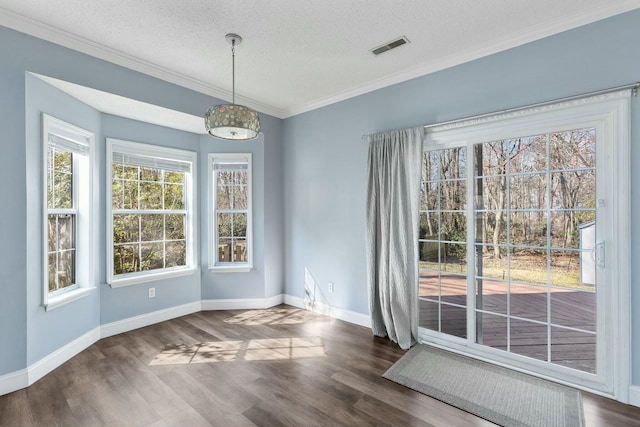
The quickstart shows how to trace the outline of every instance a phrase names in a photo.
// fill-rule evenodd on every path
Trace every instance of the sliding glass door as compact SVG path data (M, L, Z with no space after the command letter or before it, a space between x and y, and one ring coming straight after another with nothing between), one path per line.
M616 356L611 346L616 323L610 314L616 311L614 303L618 286L615 249L618 236L615 185L613 125L602 119L575 119L522 123L519 116L511 128L508 121L502 126L474 131L464 127L459 134L449 129L429 140L424 151L419 243L419 323L422 339L564 381L603 391L613 391L613 368Z

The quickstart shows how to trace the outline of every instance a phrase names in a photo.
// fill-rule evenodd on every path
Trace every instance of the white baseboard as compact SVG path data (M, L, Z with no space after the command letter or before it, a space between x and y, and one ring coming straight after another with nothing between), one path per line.
M364 314L348 310L337 308L329 305L316 302L315 305L305 304L305 300L302 298L289 295L284 295L284 303L293 306L315 312L354 324L370 328L371 326L371 320L369 316Z
M0 396L16 391L29 386L29 376L28 369L24 369L17 371L13 372L0 376Z
M201 311L201 301L191 303L156 311L102 325L101 330L101 339L122 333L168 320Z
M44 376L49 373L99 340L101 336L100 327L99 326L51 353L28 367L28 375L29 385L33 384Z
M635 406L640 407L640 386L632 385L630 386L629 387L629 404Z
M281 294L269 298L253 299L227 299L205 300L201 300L201 306L203 311L226 310L255 309L266 309L283 303L285 297Z
M97 327L53 352L26 368L0 377L0 396L9 393L13 392L32 385L44 376L52 371L96 342L100 339L100 327Z

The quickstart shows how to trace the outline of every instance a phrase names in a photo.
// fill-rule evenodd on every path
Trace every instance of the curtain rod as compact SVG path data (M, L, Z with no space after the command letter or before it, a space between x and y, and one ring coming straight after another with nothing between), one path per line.
M577 95L542 102L519 107L517 107L466 117L422 126L425 129L457 123L469 120L473 120L492 116L500 114L505 114L518 111L550 105L558 103L576 100L604 94L610 93L627 89L631 89L633 97L637 97L640 86L640 82L636 82L636 83L624 85ZM365 140L373 134L364 134L361 139Z

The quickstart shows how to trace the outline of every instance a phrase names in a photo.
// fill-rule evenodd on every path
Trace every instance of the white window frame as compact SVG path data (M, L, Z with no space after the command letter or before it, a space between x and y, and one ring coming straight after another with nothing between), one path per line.
M468 147L468 163L472 164L473 144L585 127L595 127L599 139L598 150L607 145L606 153L598 154L598 170L602 169L601 162L606 162L606 170L614 172L611 176L598 178L599 183L607 179L610 197L606 202L609 209L605 217L599 216L599 223L609 222L613 224L613 236L607 236L607 270L610 274L611 281L616 283L616 292L605 287L598 293L598 299L609 300L612 307L617 307L617 313L607 313L605 318L598 318L598 338L606 341L597 351L611 351L611 360L614 366L598 366L599 376L558 366L549 366L542 362L474 344L475 334L471 317L467 319L470 333L466 339L448 336L423 328L419 328L419 340L471 356L486 359L536 375L545 370L558 381L628 403L630 371L630 305L629 251L630 245L630 166L629 162L630 140L630 91L621 91L576 100L456 122L428 128L423 151L464 146ZM467 259L473 259L473 238L475 227L473 220L473 203L467 203ZM473 200L473 173L467 173L467 200ZM472 296L475 291L472 275L468 275L467 293ZM468 308L475 311L475 299L470 297ZM600 352L597 359L602 359ZM533 371L532 366L539 370Z
M170 278L191 275L197 270L196 258L197 254L196 221L195 210L197 206L197 153L192 151L154 145L111 138L106 138L107 145L106 154L106 225L107 283L113 288L121 287ZM174 267L124 274L116 276L113 271L114 267L113 256L114 255L112 193L113 183L112 172L113 152L151 157L164 160L190 163L191 172L185 174L185 201L186 219L185 232L186 262L185 266Z
M253 267L253 231L252 220L253 216L252 201L252 153L209 153L208 160L209 203L209 269L214 272L249 272ZM218 235L217 212L217 177L215 173L215 164L232 164L242 162L247 164L247 227L246 231L247 245L247 262L218 262L217 257L218 249L217 249L219 237Z
M43 240L43 294L42 303L45 310L49 311L87 296L96 287L93 282L94 272L94 234L93 185L93 171L95 137L94 133L44 113L42 117L43 167L43 199L43 220L42 224ZM75 213L75 284L49 293L48 285L48 213ZM50 145L65 145L65 151L71 151L73 156L72 209L48 209L47 180L48 163L47 154Z

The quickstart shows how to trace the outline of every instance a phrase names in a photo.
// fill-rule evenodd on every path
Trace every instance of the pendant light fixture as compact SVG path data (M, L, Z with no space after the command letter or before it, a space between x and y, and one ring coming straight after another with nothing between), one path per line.
M209 107L205 115L205 126L208 132L212 136L232 140L251 140L258 137L260 129L260 120L257 112L250 108L245 106L235 104L235 47L241 43L242 39L239 35L230 33L225 36L226 40L232 45L232 103L214 106Z

